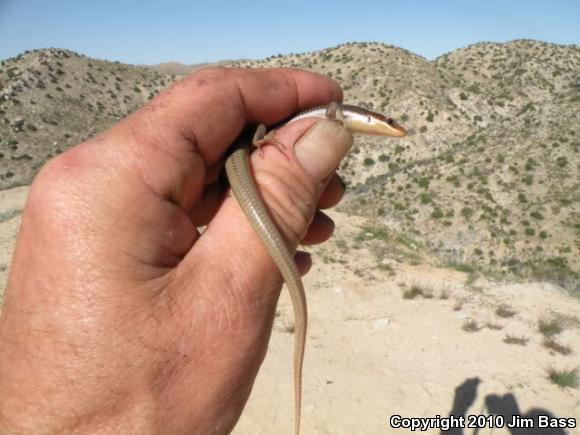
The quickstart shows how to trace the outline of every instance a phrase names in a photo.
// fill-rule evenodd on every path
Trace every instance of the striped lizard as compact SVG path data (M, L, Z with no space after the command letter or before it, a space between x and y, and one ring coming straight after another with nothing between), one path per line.
M295 403L294 434L299 435L300 429L302 385L302 373L307 327L307 306L303 284L292 255L262 201L250 172L248 161L249 138L243 134L232 147L232 151L225 163L226 173L231 189L241 208L259 237L267 249L287 285L293 305L295 325L294 375ZM306 118L317 118L333 120L341 123L349 132L392 137L403 137L407 134L406 130L395 122L392 118L388 118L381 114L356 106L331 102L328 106L318 106L299 113L287 121L284 125ZM251 143L259 148L268 143L274 143L283 147L283 145L275 142L264 126L260 124Z

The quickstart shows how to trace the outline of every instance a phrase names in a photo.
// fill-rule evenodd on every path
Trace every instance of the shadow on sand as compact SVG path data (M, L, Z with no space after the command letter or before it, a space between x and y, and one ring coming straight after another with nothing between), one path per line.
M455 394L452 408L449 415L457 417L463 416L466 417L466 427L468 423L467 415L479 414L489 416L500 416L504 417L505 425L503 430L508 430L511 435L567 435L570 433L565 430L560 428L538 428L536 423L538 422L538 416L542 415L552 418L556 417L550 412L541 408L532 408L523 414L519 407L516 398L511 392L503 395L489 394L484 398L484 408L479 412L467 412L476 400L478 387L481 382L479 378L475 377L467 379L455 389ZM481 432L486 433L492 433L497 431L493 429L463 428L452 428L448 430L439 432L442 435L475 435ZM520 417L523 419L533 419L534 427L510 428L507 427L508 423L512 421L512 416Z

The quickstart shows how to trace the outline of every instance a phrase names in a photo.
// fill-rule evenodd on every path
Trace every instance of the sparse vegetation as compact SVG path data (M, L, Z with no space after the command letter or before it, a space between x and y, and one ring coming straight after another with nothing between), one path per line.
M504 318L508 318L513 317L516 313L512 308L507 305L503 304L501 304L496 308L495 313L498 317Z
M470 319L470 320L465 321L463 324L462 329L467 332L476 332L480 330L481 329L478 324L475 320Z
M443 217L444 215L441 209L437 208L436 208L432 211L431 216L434 219L439 219Z
M524 337L520 337L511 335L507 334L509 335L506 335L503 341L507 344L512 344L517 345L524 346L528 343L529 339Z
M316 52L231 63L237 66L288 66L309 68L337 79L345 90L345 101L393 114L412 134L385 147L382 139L359 138L341 173L350 188L352 201L348 197L342 209L392 222L397 233L422 242L444 262L452 257L475 268L553 282L577 293L580 286L580 248L575 220L579 214L574 172L580 166L579 113L575 71L580 69L580 50L575 46L548 45L535 41L515 41L504 44L475 44L430 62L401 49L381 44L351 43ZM63 49L38 50L1 62L0 71L0 188L28 183L46 159L103 130L175 81L180 77L148 68L89 59ZM406 95L398 114L392 105L399 95ZM392 77L388 84L379 77ZM541 63L531 62L539 56Z
M549 338L545 338L543 342L543 346L548 349L559 354L564 355L568 355L572 353L572 349L568 346L560 344L555 338L551 337Z
M420 200L421 204L427 204L431 202L432 202L431 194L430 196L428 193L422 192L420 195Z
M462 216L467 219L468 219L473 216L474 210L468 207L464 207L461 211L461 216Z
M460 272L468 273L472 273L475 271L474 267L468 264L459 262L451 261L453 262L447 262L446 267L456 270Z
M414 299L418 296L420 295L419 289L415 287L403 287L402 290L402 295L403 299L407 299L409 300Z
M578 388L579 382L578 369L566 370L567 369L559 370L551 367L548 371L548 379L554 384L562 388Z
M538 322L538 331L547 338L553 337L561 333L564 329L564 322L558 317L554 317L550 319L540 319Z
M86 138L107 128L123 116L141 106L146 100L143 95L135 96L132 88L148 87L155 93L175 80L175 76L166 76L146 67L126 66L119 67L114 63L92 60L68 51L59 49L32 50L25 55L3 61L0 70L0 148L5 156L0 162L0 189L29 183L35 173L47 159L58 153L61 146L55 139L61 137L64 129L70 137ZM23 144L19 150L9 148L5 153L5 143L13 141ZM73 146L74 142L67 142L67 146Z
M4 212L0 212L0 223L3 222L7 221L21 214L21 210L9 210L11 211Z
M433 296L433 290L430 288L423 285L416 283L414 283L409 286L402 286L402 295L403 299L414 299L419 296L430 300Z

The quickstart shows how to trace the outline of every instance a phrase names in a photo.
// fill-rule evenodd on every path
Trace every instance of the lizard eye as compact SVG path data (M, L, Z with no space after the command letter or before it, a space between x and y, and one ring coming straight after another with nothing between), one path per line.
M386 121L388 125L393 126L395 122L392 118L388 118Z

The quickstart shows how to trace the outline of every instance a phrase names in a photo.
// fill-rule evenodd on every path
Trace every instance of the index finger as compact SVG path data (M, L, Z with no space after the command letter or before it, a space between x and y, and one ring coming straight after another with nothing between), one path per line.
M228 68L207 68L195 73L174 85L134 115L141 124L145 117L145 124L154 127L149 133L149 140L156 141L156 146L171 147L171 153L182 151L191 153L191 147L203 155L206 166L216 162L239 134L246 123L263 123L267 125L278 122L303 109L342 99L342 91L336 82L322 75L302 70L286 68L260 69Z

